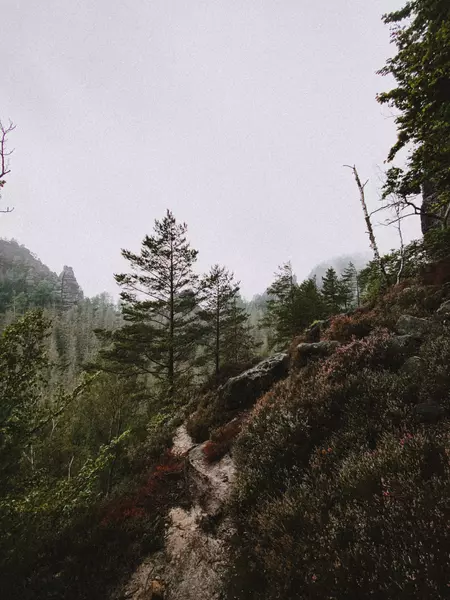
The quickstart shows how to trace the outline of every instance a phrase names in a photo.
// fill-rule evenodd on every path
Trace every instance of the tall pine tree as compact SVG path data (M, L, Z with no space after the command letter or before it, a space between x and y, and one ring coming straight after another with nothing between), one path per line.
M360 289L358 277L358 272L354 264L350 261L348 265L343 272L340 280L342 297L345 309L349 309L356 305L356 306L360 306Z
M267 311L262 324L271 328L274 332L273 344L281 346L284 345L291 340L302 329L299 317L298 294L298 285L290 261L281 266L275 276L275 280L268 289Z
M299 323L303 329L311 325L315 320L323 318L326 312L323 296L318 288L315 277L313 278L308 278L299 285L298 290L298 310L297 308Z
M199 338L199 327L197 310L197 279L193 272L193 266L197 257L197 251L191 248L186 236L187 224L179 224L169 210L161 221L156 220L153 235L144 237L139 255L123 249L122 254L130 264L131 272L114 276L123 290L120 295L125 326L109 335L113 346L102 352L102 357L107 363L107 368L117 373L150 375L156 379L158 390L172 401L175 395L192 375Z
M239 293L239 284L235 282L233 275L224 267L215 264L208 274L203 277L201 286L202 294L202 308L200 315L205 324L204 334L207 353L207 359L212 359L216 380L219 380L221 368L225 365L233 365L242 361L251 348L252 337L247 324L248 316L243 308L238 305Z
M343 304L343 297L342 288L337 274L334 268L330 267L326 272L325 276L322 279L322 293L328 315L332 315L340 312Z

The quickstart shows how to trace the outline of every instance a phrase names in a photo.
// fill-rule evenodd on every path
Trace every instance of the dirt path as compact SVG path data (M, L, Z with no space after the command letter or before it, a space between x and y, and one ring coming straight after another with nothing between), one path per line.
M195 445L183 425L178 428L174 437L172 451L179 455L187 455L187 477L194 501L190 509L179 507L172 508L169 512L167 520L164 550L148 557L136 570L125 589L125 598L132 600L148 600L160 598L167 600L219 600L221 585L228 562L228 541L234 530L228 520L221 520L220 512L229 495L234 475L234 466L231 457L227 455L217 462L210 464L205 461L203 453L203 445Z

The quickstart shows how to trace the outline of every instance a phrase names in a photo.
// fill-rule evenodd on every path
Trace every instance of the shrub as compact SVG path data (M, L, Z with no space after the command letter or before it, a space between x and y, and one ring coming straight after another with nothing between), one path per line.
M237 417L225 425L213 431L211 435L211 440L207 441L203 449L204 456L208 462L214 462L219 460L230 451L231 445L240 432L242 427L243 421L242 417Z
M212 428L218 424L224 417L225 409L220 410L217 393L215 392L209 392L202 396L195 411L187 420L186 427L189 434L196 443L201 443L208 439Z
M432 228L424 235L424 247L427 255L430 260L433 261L444 259L450 255L450 228Z
M232 505L239 531L235 561L229 580L229 597L264 600L308 598L343 600L365 597L394 599L425 598L447 598L450 584L448 521L450 517L450 420L450 331L444 327L440 336L427 339L419 352L424 366L419 371L407 374L398 369L404 357L392 354L390 333L377 329L364 339L351 341L326 360L306 368L276 386L257 403L235 444L234 451L237 473ZM417 418L416 405L438 402L444 412L436 423L423 423Z
M341 342L346 342L350 341L354 338L360 339L370 334L379 321L374 311L366 312L359 311L349 315L343 314L332 317L329 325L324 334L324 339L331 340L335 340Z

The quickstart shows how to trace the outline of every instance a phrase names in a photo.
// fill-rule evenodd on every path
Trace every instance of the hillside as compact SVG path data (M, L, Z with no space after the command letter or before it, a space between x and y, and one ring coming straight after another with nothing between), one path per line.
M119 299L116 304L107 293L85 298L72 267L64 265L59 276L16 240L0 240L0 598L10 600L449 600L450 592L450 7L448 0L413 0L383 16L395 54L389 59L372 19L373 3L322 5L304 2L188 2L174 10L166 2L120 3L107 13L87 0L45 11L11 2L2 15L16 15L3 67L15 75L1 80L14 88L7 96L30 131L0 119L0 219L9 233L19 226L29 241L42 234L55 252L68 243L86 282L116 281ZM374 109L358 110L373 85L375 64L387 60L379 72L393 88L375 96L391 119ZM276 257L278 266L267 288L249 302L243 299L237 272L251 288L264 283ZM381 191L375 188L369 165L380 164L377 144L386 143ZM366 234L371 256L337 256L352 244L357 249ZM292 266L330 256L302 280ZM40 56L48 58L36 95L31 78ZM419 238L411 241L405 218L421 225ZM51 106L40 101L46 89L52 90ZM179 213L162 206L169 201Z
M83 296L82 291L76 280L75 276L71 267L65 266L59 276L53 272L33 253L15 240L0 239L0 314L11 310L16 314L33 307L52 307L61 306L66 309L76 304Z

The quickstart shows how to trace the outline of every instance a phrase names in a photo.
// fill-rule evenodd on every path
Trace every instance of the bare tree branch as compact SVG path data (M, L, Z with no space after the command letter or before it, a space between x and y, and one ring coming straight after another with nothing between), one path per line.
M6 183L4 177L10 173L9 162L9 158L14 150L8 150L8 136L16 127L11 120L8 125L4 125L0 119L0 191ZM0 209L0 213L9 213L13 211L13 208L8 207L5 209Z
M368 182L368 179L363 185L362 183L355 165L343 165L352 170L360 195L360 200L367 228L367 232L369 236L370 244L374 254L375 259L378 264L385 283L388 284L388 278L379 252L370 217L365 199L364 189Z

